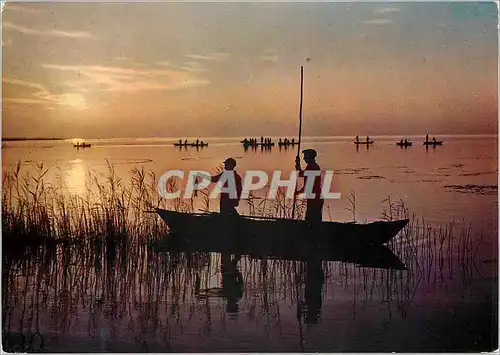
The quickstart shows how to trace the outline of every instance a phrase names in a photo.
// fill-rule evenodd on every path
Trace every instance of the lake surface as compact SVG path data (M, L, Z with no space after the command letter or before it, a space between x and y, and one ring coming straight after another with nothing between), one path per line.
M13 333L38 331L44 341L41 351L177 351L445 351L490 350L496 346L498 201L497 190L498 164L497 138L492 136L440 136L444 146L426 149L422 144L423 137L408 137L415 143L407 149L395 146L398 137L374 137L374 146L356 149L350 137L306 137L301 148L315 148L320 168L335 170L334 189L342 194L342 199L328 201L324 209L324 220L367 222L380 219L389 202L402 201L414 216L409 237L400 236L389 246L409 270L384 269L334 260L317 265L276 260L256 260L245 256L238 264L239 275L231 277L220 273L221 254L181 256L179 260L165 254L143 250L133 255L104 258L98 267L91 255L59 246L52 258L33 259L17 266L4 280L9 286L4 296L4 328ZM211 144L205 148L177 148L172 145L175 139L161 138L142 139L102 139L86 140L93 147L79 150L72 147L73 140L4 142L2 153L4 173L21 162L24 171L34 172L39 161L51 169L44 180L57 185L57 175L63 180L66 193L84 196L91 179L90 170L103 180L108 174L108 161L125 184L130 180L130 171L135 167L154 172L158 176L171 169L215 171L224 159L231 156L237 159L237 171L241 174L248 170L281 171L286 175L293 169L297 148L262 150L243 149L238 138L202 138ZM353 192L356 197L354 214L348 198ZM243 200L238 212L246 214L249 208ZM210 210L217 211L219 201L210 201ZM453 235L442 234L445 227L453 231Z

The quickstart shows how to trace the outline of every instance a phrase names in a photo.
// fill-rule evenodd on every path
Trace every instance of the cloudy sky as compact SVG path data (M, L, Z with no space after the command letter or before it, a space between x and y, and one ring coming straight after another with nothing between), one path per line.
M6 137L61 136L96 137L293 135L297 128L300 76L300 66L304 64L305 80L304 111L304 135L460 133L493 133L497 126L497 11L495 3L382 3L194 3L7 3L3 11L2 135Z

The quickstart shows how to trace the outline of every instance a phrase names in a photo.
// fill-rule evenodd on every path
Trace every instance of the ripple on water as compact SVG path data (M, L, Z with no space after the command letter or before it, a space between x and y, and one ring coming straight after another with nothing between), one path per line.
M348 168L346 169L336 169L335 172L336 174L341 175L354 175L369 171L368 170L368 168Z
M493 170L490 171L478 172L467 173L459 174L459 176L474 176L487 175L492 174L497 172Z
M112 159L108 160L110 164L124 165L129 164L145 164L153 162L153 160L151 159Z
M370 175L368 176L361 176L357 178L360 179L367 180L374 179L385 179L385 177L377 175Z
M482 195L495 195L497 194L498 186L494 185L480 185L470 184L467 184L463 185L445 185L444 187L447 189L452 190L459 193L466 193Z

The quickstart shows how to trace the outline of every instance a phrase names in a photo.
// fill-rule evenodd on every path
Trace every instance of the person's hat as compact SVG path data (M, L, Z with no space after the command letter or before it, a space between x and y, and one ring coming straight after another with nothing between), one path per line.
M301 152L305 155L303 156L308 156L312 158L313 159L315 159L317 155L317 152L313 149L306 149Z
M227 158L224 162L224 164L226 164L232 167L235 167L236 165L236 160L233 158Z

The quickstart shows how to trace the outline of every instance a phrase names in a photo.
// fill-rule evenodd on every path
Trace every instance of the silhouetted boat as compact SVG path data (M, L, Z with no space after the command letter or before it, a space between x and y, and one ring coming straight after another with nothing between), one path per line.
M443 141L424 141L423 144L426 145L434 145L434 146L438 145L442 145L443 143Z
M312 240L316 243L320 242L361 245L366 244L382 245L386 243L396 236L399 231L407 224L409 220L389 221L378 221L366 224L335 222L322 222L317 226L313 228L304 220L279 219L245 216L240 216L228 219L218 213L183 213L169 210L157 209L157 213L174 231L193 236L193 238L200 238L200 232L212 239L223 228L231 228L238 233L239 238L247 238L254 243L263 241L267 243L292 243L296 241L308 241Z
M182 143L173 143L174 146L183 147L204 147L208 146L208 143L198 143L200 144L192 143L186 143L188 144Z
M316 228L310 227L307 222L300 220L278 219L262 219L243 216L227 219L217 213L199 214L192 214L158 209L157 212L170 228L171 232L159 245L171 251L192 251L240 254L258 258L266 257L290 260L307 260L313 258L323 260L334 260L359 263L365 266L382 267L382 264L393 267L404 268L400 260L383 245L396 236L403 227L407 224L408 220L388 222L382 221L366 224L323 222Z
M245 146L251 147L250 146L256 147L259 146L268 147L275 146L275 144L274 142L270 143L252 143L246 142L248 143L243 142L241 143Z
M412 146L412 142L396 142L396 144L397 146L406 147Z
M361 144L366 144L364 145L372 144L375 142L373 141L359 140L361 141L354 141L354 144L360 145Z
M72 145L76 148L90 148L91 146L92 145L87 143L83 143L81 144L80 143Z
M300 144L298 142L288 143L280 142L282 143L278 143L278 146L292 146Z

